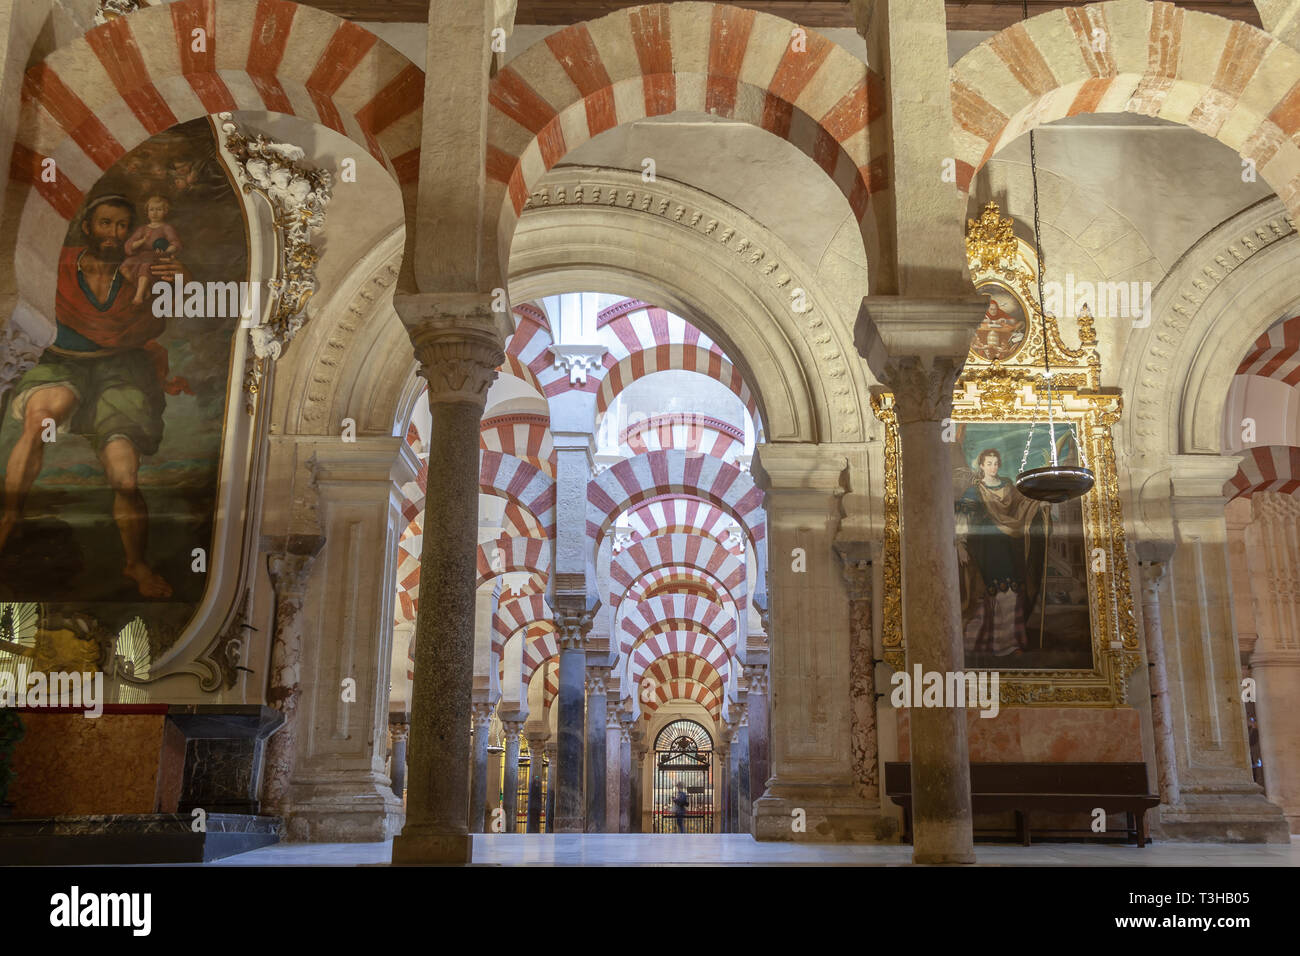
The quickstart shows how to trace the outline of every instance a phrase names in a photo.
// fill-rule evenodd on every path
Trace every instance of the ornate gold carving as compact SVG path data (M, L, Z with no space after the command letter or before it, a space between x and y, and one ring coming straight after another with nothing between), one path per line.
M267 361L276 361L306 321L304 311L317 286L315 270L320 254L311 241L312 234L323 229L325 208L331 198L331 176L327 171L303 165L304 151L297 146L271 142L262 134L248 135L241 131L228 111L219 114L225 149L234 157L233 172L243 192L259 194L272 210L276 241L276 271L268 283L272 303L267 319L249 329L254 352L249 358L245 378L248 412L261 385Z

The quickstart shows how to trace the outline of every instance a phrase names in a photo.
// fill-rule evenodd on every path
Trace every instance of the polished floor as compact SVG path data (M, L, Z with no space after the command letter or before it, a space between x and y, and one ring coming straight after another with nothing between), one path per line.
M487 865L831 865L897 866L910 864L912 847L899 845L836 846L787 843L760 843L747 835L560 834L556 835L475 835L473 863ZM1300 866L1300 837L1293 837L1290 845L1152 844L1145 848L1117 845L1043 844L1027 847L1004 845L976 846L978 864L1004 866ZM214 862L211 866L360 866L389 864L392 842L361 844L280 844Z

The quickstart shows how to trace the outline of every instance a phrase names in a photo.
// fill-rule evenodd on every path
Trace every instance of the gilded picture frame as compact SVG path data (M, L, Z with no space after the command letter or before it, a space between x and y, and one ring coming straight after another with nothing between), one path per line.
M1052 507L1051 516L1041 518L1050 548L1052 529L1060 536L1051 562L1044 558L1039 602L1034 609L1036 634L1021 622L1021 642L1028 631L1039 645L1013 649L1001 660L971 648L971 625L963 618L967 668L999 671L1001 704L1013 706L1118 706L1127 703L1129 678L1140 662L1112 432L1123 411L1119 391L1100 387L1100 365L1092 319L1086 310L1078 316L1080 347L1067 347L1052 315L1043 322L1034 292L1036 264L1027 245L1013 236L1010 220L1002 219L991 203L980 220L971 221L967 238L972 278L977 288L998 284L1026 306L1025 339L1002 361L991 361L973 347L955 387L949 442L960 442L963 434L983 435L965 450L988 444L987 436L1028 434L1032 424L1041 442L1048 429L1043 360L1051 359L1053 416L1058 444L1095 472L1095 487L1080 500ZM884 661L897 671L907 667L901 584L901 537L899 495L900 444L892 394L882 389L872 396L872 409L885 426L885 522L883 552L882 644ZM1062 629L1058 622L1068 622L1076 647L1058 641L1059 654L1041 650L1045 632L1056 642ZM1021 458L999 453L1002 486L1020 470ZM1075 596L1049 590L1049 581L1068 580L1072 574L1079 585ZM1078 557L1069 568L1060 569L1064 552ZM1082 547L1065 548L1065 534L1073 534ZM954 445L954 459L968 457ZM1082 608L1088 615L1080 634Z

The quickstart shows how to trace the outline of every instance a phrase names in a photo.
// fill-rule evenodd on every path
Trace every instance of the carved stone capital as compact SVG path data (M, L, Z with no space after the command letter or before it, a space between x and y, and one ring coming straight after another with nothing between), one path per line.
M753 695L766 695L768 691L768 670L766 666L745 666L742 671L748 687L748 694Z
M904 356L889 361L878 370L873 369L877 375L892 391L897 419L900 425L918 422L939 422L951 415L953 404L953 388L964 363L945 357L937 357L927 362L916 356Z
M588 668L586 673L585 682L585 689L587 697L596 696L602 696L606 694L606 679L602 669Z
M485 406L487 393L497 376L497 369L506 359L495 329L474 325L456 325L443 319L434 319L407 329L420 365L419 373L428 383L428 399L431 406L442 404L467 404L477 406L480 410Z
M408 740L410 727L409 723L402 723L390 722L388 726L389 732L390 742L394 745Z
M556 608L553 619L558 632L558 643L561 650L585 649L589 640L588 635L593 625L596 608L585 610L575 610Z
M512 740L518 740L521 734L524 722L520 720L502 720L503 741L508 742Z
M1142 594L1141 601L1144 606L1158 604L1160 587L1167 569L1167 563L1160 561L1152 561L1150 562L1139 562L1140 581Z
M263 546L267 551L267 566L272 585L279 600L301 599L305 593L315 559L320 554L325 542L324 536L316 535L291 535L264 541Z
M841 560L841 569L851 600L869 600L873 595L872 554L872 546L870 542L854 541L836 541L834 547Z
M486 731L495 708L495 704L480 702L474 702L472 705L471 720L471 726L474 731L482 730Z

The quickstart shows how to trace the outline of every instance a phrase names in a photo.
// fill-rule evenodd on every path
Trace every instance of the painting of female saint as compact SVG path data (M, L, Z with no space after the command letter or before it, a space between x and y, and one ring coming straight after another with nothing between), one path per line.
M240 314L202 314L158 302L160 286L182 281L243 283L247 278L248 250L242 204L218 156L214 130L205 118L157 134L126 154L90 189L70 225L58 260L48 265L57 274L52 343L0 402L0 471L4 493L0 510L0 601L72 602L108 624L141 615L179 629L202 597L206 575L192 570L193 548L211 549L233 338Z
M988 309L972 343L972 350L980 357L988 361L1003 361L1015 354L1024 343L1026 336L1026 320L1025 311L1019 299L1004 287L994 283L985 283L977 289L981 293L990 296Z
M1092 662L1081 504L1077 501L1052 506L1022 496L1013 485L1029 435L1029 423L966 423L959 425L954 450L954 489L965 667L987 669L1088 668ZM1050 438L1046 426L1035 428L1025 469L1049 464ZM1077 461L1072 428L1057 425L1057 459L1065 464Z

